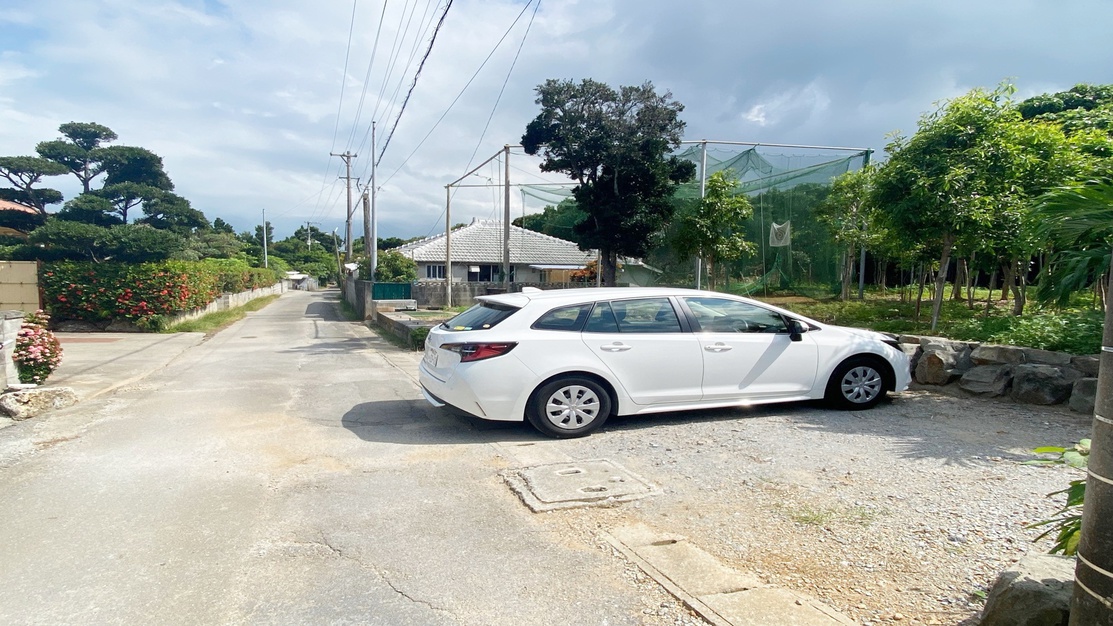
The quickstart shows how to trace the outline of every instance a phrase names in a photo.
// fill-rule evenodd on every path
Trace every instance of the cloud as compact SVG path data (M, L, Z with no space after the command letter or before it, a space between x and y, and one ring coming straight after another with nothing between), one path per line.
M793 3L647 2L640 0L571 0L543 3L518 54L533 8L520 0L456 0L377 168L382 236L416 236L443 228L446 184L519 138L537 109L533 89L547 78L593 78L615 85L651 82L683 103L687 138L883 148L888 131L914 132L918 118L938 101L1014 76L1022 96L1068 88L1078 82L1113 83L1113 55L1105 32L1113 7L1103 0L1079 0L1065 4L1018 0L1006 11L996 2L912 4L875 0L802 0ZM210 218L221 217L240 230L252 229L264 208L282 237L308 219L327 231L342 224L346 213L341 163L329 152L354 152L353 173L365 185L371 174L370 122L377 121L377 157L392 130L443 5L412 3L358 2L352 23L352 3L306 3L302 0L104 0L95 12L78 0L8 0L0 13L6 36L0 43L0 141L5 154L28 154L66 121L96 121L115 129L122 144L145 146L161 155L177 188ZM458 188L452 200L453 222L501 213L502 192L490 187ZM512 156L511 182L564 181L562 175L538 173L535 158ZM501 161L484 167L475 181L501 181ZM514 212L541 209L513 195ZM71 197L77 182L49 181Z

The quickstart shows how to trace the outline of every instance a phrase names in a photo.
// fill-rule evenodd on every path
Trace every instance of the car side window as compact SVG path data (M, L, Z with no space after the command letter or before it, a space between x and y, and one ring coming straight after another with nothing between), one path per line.
M619 332L616 320L609 303L605 302L598 302L593 308L584 327L584 332L609 333L614 333Z
M532 325L532 329L541 330L574 331L579 331L583 326L591 310L591 303L557 308L544 314Z
M646 298L640 299L611 301L610 305L620 332L625 333L664 333L681 332L681 326L677 314L668 298Z
M779 313L759 306L724 298L702 297L689 297L684 300L695 319L699 332L723 333L728 332L759 333L787 333L789 329L785 319Z

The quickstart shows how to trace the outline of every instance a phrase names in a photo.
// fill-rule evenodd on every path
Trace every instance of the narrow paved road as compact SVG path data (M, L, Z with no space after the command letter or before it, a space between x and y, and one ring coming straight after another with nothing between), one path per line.
M0 624L182 623L555 624L657 624L657 609L669 596L630 575L620 558L553 528L528 511L503 485L496 472L514 463L494 441L535 439L526 427L484 428L445 416L426 406L413 382L412 358L384 343L364 326L339 319L333 294L293 292L195 348L139 384L48 416L59 436L37 443L37 452L5 460L0 470L0 589Z

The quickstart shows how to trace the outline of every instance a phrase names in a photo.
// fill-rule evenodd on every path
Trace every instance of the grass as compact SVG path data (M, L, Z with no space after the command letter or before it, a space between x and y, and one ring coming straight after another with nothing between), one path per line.
M189 320L173 325L162 331L166 333L189 332L203 332L210 336L245 317L247 313L257 311L262 309L274 301L278 299L279 295L270 295L252 300L242 306L205 315L197 319Z
M785 514L793 521L802 525L824 526L836 521L865 526L870 524L877 516L876 512L857 506L843 510L821 507L813 507L809 505L803 505L786 511Z
M1100 352L1103 314L1090 306L1090 300L1081 298L1064 307L1041 306L1030 297L1022 316L1011 316L1011 302L992 302L987 313L985 304L986 290L975 292L975 309L968 308L965 301L949 300L950 290L948 285L938 328L934 331L930 329L931 309L930 292L926 294L917 320L914 300L901 301L899 292L867 292L864 300L835 301L794 298L789 302L780 297L758 298L787 308L822 322L892 333L942 336L958 340L1013 345L1080 354L1092 354Z

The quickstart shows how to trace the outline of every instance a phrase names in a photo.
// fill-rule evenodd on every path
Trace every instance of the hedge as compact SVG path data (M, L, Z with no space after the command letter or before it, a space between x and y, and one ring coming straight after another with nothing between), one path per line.
M206 306L224 291L235 292L272 285L276 282L273 272L252 270L238 265L222 267L222 263L177 261L137 264L61 261L41 264L39 284L43 291L46 307L56 320L82 320L95 323L116 319L128 320L143 328L158 328L163 318Z

